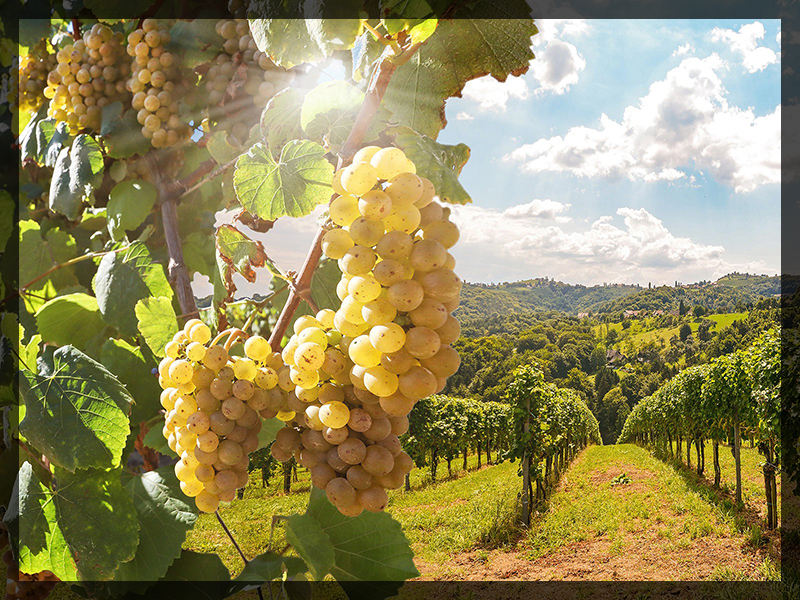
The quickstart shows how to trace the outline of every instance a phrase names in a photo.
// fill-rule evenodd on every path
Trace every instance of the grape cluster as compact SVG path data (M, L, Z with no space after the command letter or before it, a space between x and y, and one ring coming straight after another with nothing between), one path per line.
M210 513L217 509L220 501L229 502L235 498L236 490L245 486L248 480L248 455L258 448L258 434L262 426L261 413L273 403L274 394L282 398L276 371L265 363L274 361L268 341L261 337L252 337L245 342L245 357L232 357L224 347L211 343L211 330L198 319L191 319L165 346L165 357L158 366L159 382L162 388L161 403L166 412L163 434L180 458L174 468L183 493L194 498L199 510Z
M416 175L413 163L398 149L371 146L358 151L352 165L336 173L333 186L338 195L330 205L330 218L338 227L325 233L321 246L326 256L338 260L342 275L336 291L342 303L338 311L322 310L314 317L301 317L295 322L294 333L283 350L286 376L296 389L289 395L307 404L303 414L278 433L271 455L284 462L293 456L311 471L312 484L322 489L343 515L355 516L365 510L383 511L388 500L386 489L398 489L414 464L401 448L398 437L408 430L408 414L418 400L440 391L461 363L458 354L450 345L460 335L459 323L450 313L457 307L462 283L452 270L455 264L448 250L459 238L457 227L448 220L448 211L434 201L435 191L431 182Z
M178 57L165 49L170 40L168 24L151 19L145 19L140 28L133 31L128 35L127 54L134 59L131 64L131 77L127 82L126 87L133 95L131 102L132 108L137 111L137 119L142 128L142 134L149 139L154 148L171 147L184 143L191 137L192 130L190 125L182 120L179 111L179 101L185 97L191 105L189 89L194 85L194 73L185 73L180 69Z
M48 85L47 81L48 73L56 68L56 55L48 52L45 41L26 56L20 57L18 67L18 92L12 91L11 97L17 97L19 108L23 110L37 111L43 102L43 92Z
M251 128L257 121L261 111L273 95L291 83L295 73L277 67L266 54L259 51L249 31L248 21L244 19L218 20L215 31L224 39L223 50L211 63L203 77L202 83L207 94L209 107L207 124L214 123L214 129L227 131L234 139L229 141L236 146L246 143ZM238 81L240 85L231 86L231 81Z
M32 575L26 574L19 571L19 566L14 559L12 553L9 548L3 555L3 560L7 567L5 600L41 600L47 598L59 580L51 571L45 571ZM6 526L4 522L0 522L0 551L10 544Z
M57 65L47 75L47 85L42 94L51 101L47 114L60 122L66 122L73 134L80 129L100 129L103 106L126 97L125 80L130 71L130 64L124 60L123 34L99 23L84 33L83 38L61 48L55 55Z

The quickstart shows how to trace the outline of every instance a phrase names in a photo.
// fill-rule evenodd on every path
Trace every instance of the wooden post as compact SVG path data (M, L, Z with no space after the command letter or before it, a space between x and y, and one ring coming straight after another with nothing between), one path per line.
M526 451L522 458L523 491L522 494L522 522L527 528L530 524L531 501L530 494L531 485L530 478L530 462L531 458ZM526 415L523 430L526 438L530 428L530 400L528 400L526 406Z
M742 490L741 467L741 447L740 428L738 416L738 409L734 414L735 423L734 424L734 447L736 470L736 500L737 504L742 502Z
M714 487L719 489L721 477L721 469L719 459L719 441L714 439L713 444L713 459L715 474Z

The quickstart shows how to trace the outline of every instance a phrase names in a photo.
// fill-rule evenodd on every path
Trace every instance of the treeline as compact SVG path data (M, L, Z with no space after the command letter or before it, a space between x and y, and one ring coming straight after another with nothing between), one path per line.
M775 474L781 463L781 423L780 419L781 353L780 330L772 329L759 336L751 346L717 358L707 364L686 369L635 406L625 422L618 443L637 442L655 447L664 454L673 455L673 440L678 457L682 457L682 445L686 446L686 464L691 466L692 444L695 448L697 472L703 474L705 466L705 440L711 440L713 449L714 485L720 487L719 444L727 440L732 442L736 466L736 501L741 502L741 468L740 451L742 434L755 439L759 450L765 458L763 466L767 504L767 524L770 529L777 526L777 491Z

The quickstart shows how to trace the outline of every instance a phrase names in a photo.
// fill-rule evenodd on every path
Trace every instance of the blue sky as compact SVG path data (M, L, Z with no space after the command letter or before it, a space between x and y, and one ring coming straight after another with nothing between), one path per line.
M446 105L447 126L437 140L449 144L465 142L473 152L460 177L473 199L472 205L454 208L453 217L463 232L454 250L458 273L467 281L488 283L540 277L590 285L611 282L667 284L714 279L733 270L773 274L780 272L780 21L620 21L536 20L540 33L533 38L535 57L527 74L500 83L488 77L468 82L461 98L451 98ZM285 269L299 268L316 226L316 213L303 219L281 219L263 240L271 256ZM338 70L333 65L325 71L334 76Z

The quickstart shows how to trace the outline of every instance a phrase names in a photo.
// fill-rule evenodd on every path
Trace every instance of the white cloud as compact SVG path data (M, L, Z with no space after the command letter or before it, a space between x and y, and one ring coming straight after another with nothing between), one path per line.
M511 218L524 218L535 217L543 219L555 219L559 213L561 213L568 209L571 205L547 199L535 199L528 203L513 206L503 211L501 215Z
M690 43L686 43L686 44L679 46L678 49L673 52L672 56L678 56L694 52L695 48Z
M478 102L481 110L492 110L505 111L508 100L512 97L520 99L528 98L529 91L525 80L520 77L508 77L505 82L500 82L490 76L469 80L462 91L462 97Z
M743 109L728 104L727 93L718 74L726 65L715 53L704 59L690 57L668 72L665 79L653 83L637 106L627 106L619 123L602 113L599 128L574 126L562 137L543 138L522 146L505 156L504 160L522 163L527 172L568 172L579 176L652 181L665 180L674 181L685 176L682 169L707 170L717 181L734 188L737 193L749 192L761 185L780 182L781 107L764 116L756 116L751 108Z
M461 240L453 251L458 263L458 273L468 281L504 281L541 276L556 277L567 282L591 285L607 282L670 283L676 279L689 282L715 277L744 266L730 263L723 259L724 247L704 244L671 233L658 218L642 208L619 207L615 216L603 216L589 224L572 223L569 229L540 219L529 203L511 207L502 211L471 205L453 207L451 218L461 229ZM553 202L562 207L556 212L564 212L569 205ZM765 272L766 267L761 264L759 272Z
M471 121L475 119L475 117L467 113L462 111L457 114L455 118L458 120L467 121Z
M778 57L774 51L766 47L758 46L759 41L765 37L765 29L762 23L758 21L741 26L738 32L728 29L714 28L711 33L711 40L727 42L731 49L742 56L742 65L751 73L762 71L769 65L778 63Z

